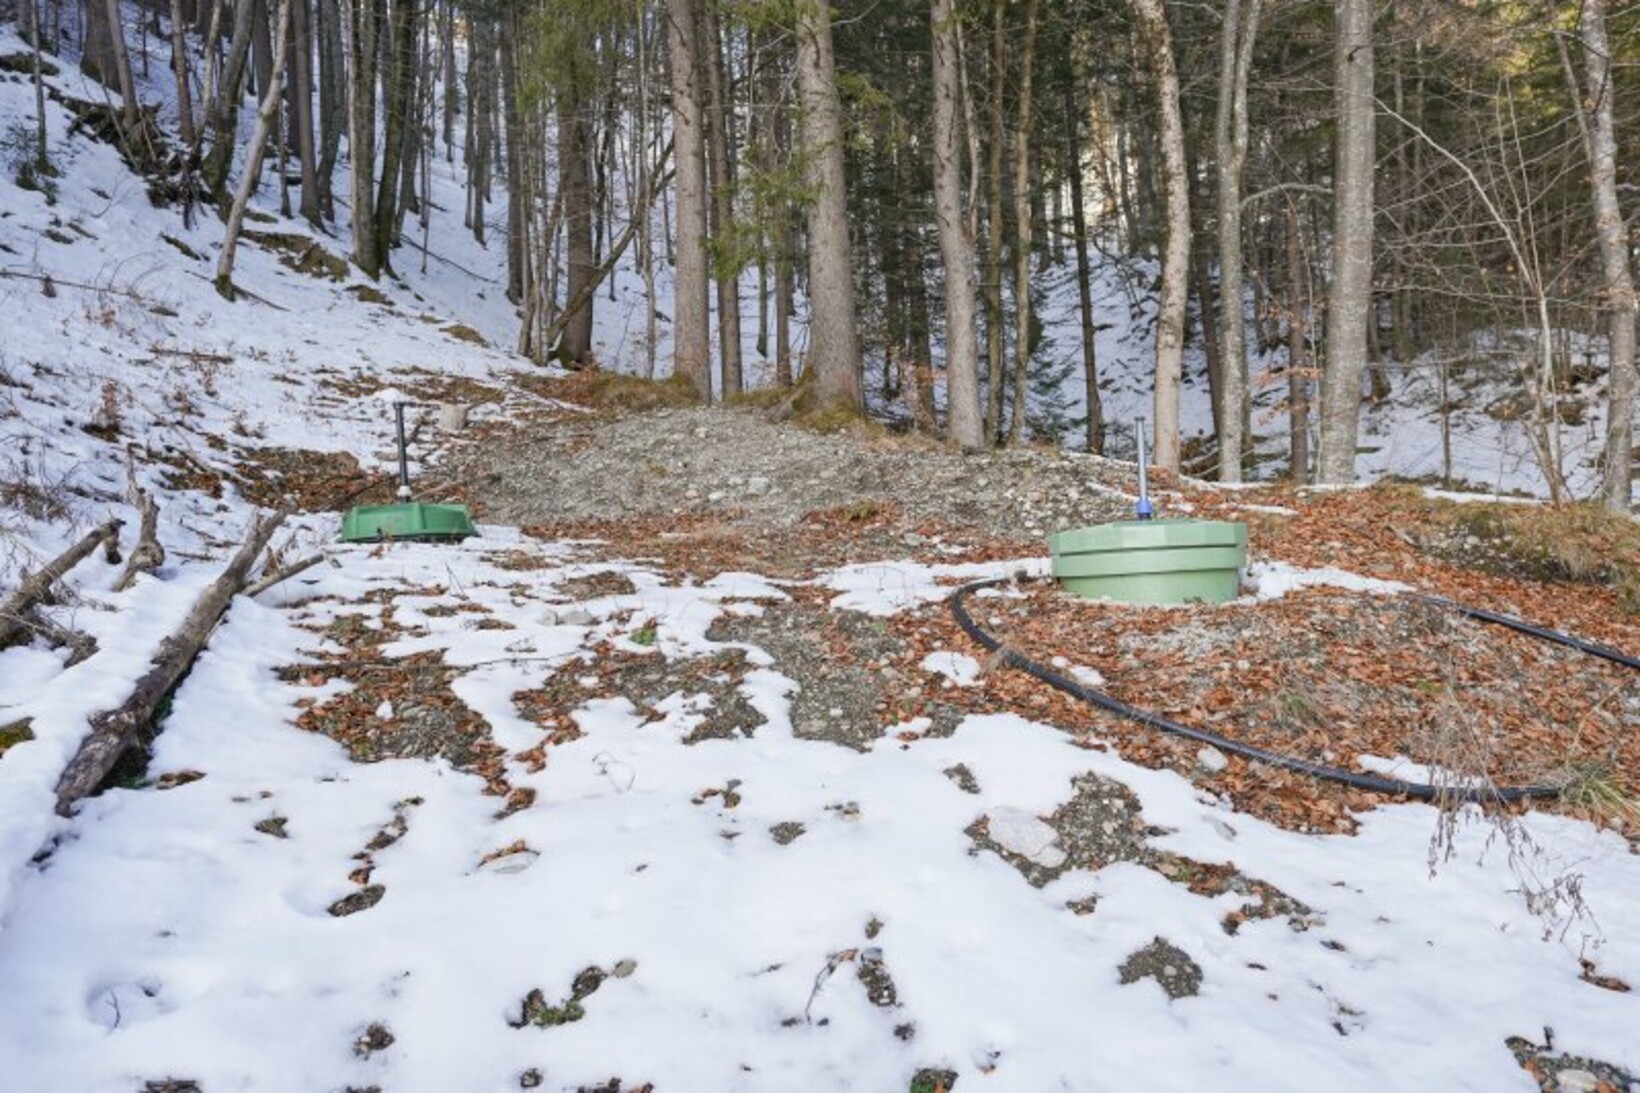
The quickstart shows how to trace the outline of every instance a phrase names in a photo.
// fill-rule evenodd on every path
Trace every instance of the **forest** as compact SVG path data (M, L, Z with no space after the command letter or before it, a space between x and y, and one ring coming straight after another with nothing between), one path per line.
M517 350L537 361L589 365L600 290L622 262L643 281L647 375L685 376L704 402L799 383L794 399L811 408L870 412L969 449L1037 441L1105 450L1096 333L1123 305L1095 293L1091 271L1099 262L1129 261L1153 302L1155 462L1232 482L1247 476L1353 482L1361 407L1389 400L1396 372L1434 376L1450 476L1449 388L1490 369L1500 416L1522 423L1547 497L1570 499L1560 432L1593 402L1606 422L1598 494L1614 510L1630 506L1634 447L1637 161L1620 153L1640 143L1640 5L1425 0L1228 0L1207 4L1087 0L946 0L830 5L799 0L551 0L147 0L153 17L130 42L113 0L90 0L81 68L124 95L121 122L133 147L160 140L132 89L131 65L172 67L179 149L150 152L182 200L214 205L231 226L258 184L317 227L346 235L351 261L372 278L416 257L433 210L423 196L433 158L465 170L464 226L505 255L506 295L518 308ZM1044 353L1043 275L1073 270L1079 352ZM20 23L59 40L80 24L59 0L23 0ZM1205 382L1212 405L1211 435L1180 438L1179 391ZM1280 415L1286 451L1259 451L1254 434ZM247 167L236 195L227 186L242 144ZM226 247L218 279L230 293L233 246ZM1206 363L1199 373L1180 366L1188 348Z

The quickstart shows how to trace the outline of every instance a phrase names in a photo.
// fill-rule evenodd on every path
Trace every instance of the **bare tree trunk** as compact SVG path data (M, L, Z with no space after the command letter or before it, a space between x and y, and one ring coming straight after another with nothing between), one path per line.
M703 9L701 48L706 77L708 150L712 195L710 225L714 245L725 238L734 219L734 189L730 143L732 111L726 97L722 37L717 16L717 0L706 0ZM741 344L738 262L731 262L725 248L718 244L715 263L722 394L726 397L744 390Z
M562 359L579 363L589 360L592 347L594 293L582 290L592 281L597 264L594 258L592 197L589 177L591 152L584 106L577 94L561 92L558 113L558 159L561 196L566 237L566 304L563 320L563 339L558 348ZM580 299L585 302L571 311L568 302Z
M1160 117L1160 139L1166 201L1167 232L1162 265L1162 281L1156 331L1154 401L1154 464L1177 474L1180 457L1179 414L1185 315L1187 301L1190 242L1189 184L1184 149L1184 131L1179 102L1179 81L1163 0L1132 0L1155 78Z
M180 139L185 146L192 148L195 142L195 126L186 38L186 23L184 18L182 0L170 0L170 41L172 53L172 69L177 89L177 108ZM24 0L26 6L31 9L35 0Z
M296 132L296 143L301 174L300 214L313 226L318 227L322 218L313 119L313 37L310 26L309 0L294 0L291 25L293 55L290 76L290 87L294 108L291 120Z
M1606 507L1615 512L1628 513L1633 498L1633 420L1637 381L1635 372L1637 292L1624 219L1620 205L1617 184L1612 68L1605 17L1605 0L1583 0L1579 23L1586 86L1583 98L1587 106L1586 141L1591 173L1591 185L1607 315L1609 359L1605 467L1600 494Z
M264 91L246 157L246 162L235 198L228 217L224 241L215 276L215 287L220 295L231 302L235 297L232 275L238 241L249 200L254 191L269 137L278 110L289 35L292 0L279 0L274 31L276 44L272 71L275 75Z
M377 218L374 204L377 66L382 50L381 35L384 0L340 0L349 20L347 39L351 76L348 94L348 132L351 167L350 182L354 261L365 274L374 279L381 273L380 246L377 239Z
M946 322L945 356L948 430L951 440L965 449L978 449L987 446L978 392L978 358L975 331L974 251L963 214L959 108L960 89L954 0L932 0L934 112L933 168L935 215L942 261Z
M1221 42L1219 92L1214 141L1218 167L1217 191L1220 276L1219 292L1220 308L1221 381L1219 392L1219 480L1226 482L1241 482L1245 439L1243 429L1248 407L1248 369L1244 329L1241 202L1243 168L1248 150L1247 86L1260 15L1261 0L1226 0Z
M507 248L508 283L507 297L515 303L522 302L526 288L525 269L529 254L525 246L527 232L525 225L528 213L525 195L523 144L523 115L519 100L520 88L516 62L516 45L517 27L515 13L510 9L502 16L506 23L505 32L501 35L499 57L503 120L507 146L508 231Z
M845 185L841 112L833 53L829 0L800 0L796 21L797 71L804 162L811 198L807 211L809 251L810 336L809 360L813 375L815 404L820 408L843 407L858 409L861 405L858 346Z
M398 233L399 199L405 162L404 152L411 123L412 85L416 77L417 6L415 0L391 0L390 14L386 22L387 40L384 44L386 67L382 72L383 140L380 175L374 212L376 222L373 235L377 269L392 271L391 252Z
M1296 208L1289 202L1285 209L1286 282L1288 318L1287 375L1288 379L1290 476L1294 484L1302 484L1308 481L1309 453L1309 415L1308 294L1305 290L1308 280L1302 259L1299 233L1300 227Z
M700 77L700 31L694 0L666 0L670 56L677 202L676 256L673 345L675 374L689 378L703 403L712 399L707 258L705 245L707 204L704 117L704 94Z
M988 443L993 443L1000 437L1004 379L1003 250L1004 240L1003 203L1004 105L1006 74L1005 0L992 0L992 31L989 61L989 100L987 106L988 128L985 295L987 372L987 395L985 424Z
M1104 443L1103 407L1098 385L1095 323L1094 322L1087 220L1084 199L1080 122L1082 114L1075 95L1076 71L1067 69L1064 108L1068 150L1067 170L1069 182L1077 283L1086 414L1086 451L1102 454Z
M333 176L342 136L349 123L344 81L345 64L339 4L348 0L316 0L319 62L319 148L316 189L322 215L334 220Z
M202 172L205 185L225 217L227 210L227 180L237 139L238 110L244 91L244 78L251 41L253 5L246 0L241 0L235 7L234 26L223 70L223 77L214 103L211 107L212 145L207 155Z
M1019 64L1018 119L1016 123L1013 196L1015 225L1014 264L1015 332L1013 385L1014 397L1009 433L1009 443L1018 444L1023 439L1027 413L1029 364L1033 349L1031 287L1032 238L1031 131L1034 104L1032 89L1034 74L1039 0L1025 0L1025 36Z
M1331 485L1354 482L1362 380L1367 355L1366 330L1370 316L1373 237L1375 126L1372 0L1339 0L1336 5L1335 80L1337 123L1332 274L1329 286L1326 331L1326 360L1322 383L1317 480Z

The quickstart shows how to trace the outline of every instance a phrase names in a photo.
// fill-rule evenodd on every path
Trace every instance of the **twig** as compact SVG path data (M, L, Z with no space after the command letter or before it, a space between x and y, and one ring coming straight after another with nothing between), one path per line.
M54 277L20 271L0 269L0 278L25 279L57 287L67 287L125 297L147 304L155 301L134 291L106 286L64 280Z
M247 596L253 597L327 560L329 555L318 553L265 575L247 586L242 593Z

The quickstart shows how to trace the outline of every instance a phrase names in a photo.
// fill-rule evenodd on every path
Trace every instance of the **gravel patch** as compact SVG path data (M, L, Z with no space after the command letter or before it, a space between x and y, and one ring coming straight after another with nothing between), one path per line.
M996 535L1045 537L1054 531L1128 517L1136 487L1132 466L1089 455L1030 449L964 454L917 439L819 433L769 421L753 410L718 406L633 413L617 417L576 417L531 425L456 455L453 478L471 485L473 497L487 520L522 525L561 520L618 519L642 515L727 514L743 521L791 527L809 512L872 502L894 506L909 522L930 520Z

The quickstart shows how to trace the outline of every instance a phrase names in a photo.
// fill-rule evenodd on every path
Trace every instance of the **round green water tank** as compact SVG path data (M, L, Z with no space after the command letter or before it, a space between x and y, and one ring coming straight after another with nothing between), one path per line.
M1128 603L1177 604L1198 600L1213 603L1225 602L1239 595L1239 572L1247 562L1247 527L1240 523L1183 519L1121 522L1063 531L1049 537L1053 573L1067 590L1088 598L1102 598Z

